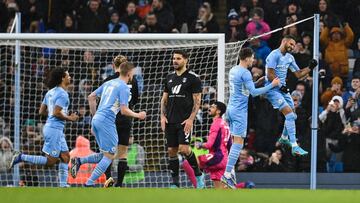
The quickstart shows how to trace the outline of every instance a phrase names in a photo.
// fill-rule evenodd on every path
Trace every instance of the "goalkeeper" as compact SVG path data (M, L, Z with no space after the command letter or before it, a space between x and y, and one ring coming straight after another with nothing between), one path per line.
M288 68L294 73L297 78L302 78L305 76L317 66L317 61L313 59L309 61L309 66L301 70L296 63L294 58L291 54L295 46L295 39L291 36L285 36L282 40L281 44L279 48L271 52L266 59L266 84L270 84L273 79L278 78L280 79L281 85L272 89L266 93L266 97L275 109L279 109L285 117L284 128L281 136L278 141L280 143L291 147L292 156L293 155L303 156L308 154L308 152L304 150L297 144L296 139L296 127L295 125L296 115L294 112L294 104L289 92L289 90L286 86L286 79Z

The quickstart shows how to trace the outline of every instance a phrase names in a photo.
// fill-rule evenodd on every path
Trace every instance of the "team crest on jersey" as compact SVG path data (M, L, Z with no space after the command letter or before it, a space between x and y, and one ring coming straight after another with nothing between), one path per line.
M277 103L279 104L277 105L280 105L284 102L283 99L278 99Z
M56 152L55 150L50 153L54 156L58 155L57 154L57 150Z
M183 78L182 82L185 83L187 80L187 78Z
M111 150L111 152L116 152L116 147L112 147Z

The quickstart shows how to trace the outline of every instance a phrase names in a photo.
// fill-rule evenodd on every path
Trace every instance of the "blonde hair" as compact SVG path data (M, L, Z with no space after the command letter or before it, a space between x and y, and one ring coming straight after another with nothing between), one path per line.
M115 57L113 61L113 63L116 69L119 68L121 67L119 66L123 63L128 61L126 56L122 55L119 55Z

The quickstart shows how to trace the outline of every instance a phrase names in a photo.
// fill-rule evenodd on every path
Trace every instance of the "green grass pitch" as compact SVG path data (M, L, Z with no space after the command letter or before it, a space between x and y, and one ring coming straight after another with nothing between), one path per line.
M99 203L109 203L116 202L127 203L134 202L139 203L143 202L150 203L194 203L213 203L211 202L224 203L230 202L237 203L254 203L258 202L271 203L303 203L307 202L312 203L341 203L360 203L360 190L318 190L314 191L308 190L276 189L231 190L221 190L207 189L203 190L187 189L125 189L113 188L109 189L99 188L67 188L63 189L59 188L0 188L0 198L2 203L28 203L71 203L69 202L79 203L85 202L88 203L92 202Z

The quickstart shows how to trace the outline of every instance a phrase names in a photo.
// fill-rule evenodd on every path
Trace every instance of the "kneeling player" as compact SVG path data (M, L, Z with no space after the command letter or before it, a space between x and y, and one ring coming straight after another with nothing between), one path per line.
M221 182L221 178L225 171L228 157L228 148L231 144L229 128L227 123L222 119L222 115L226 112L226 105L221 102L214 102L209 109L209 114L213 119L213 123L211 124L210 131L208 137L208 141L205 143L196 143L196 148L205 148L209 150L209 154L203 155L198 156L200 168L209 173L211 179L214 183L214 188L223 188L223 184Z

